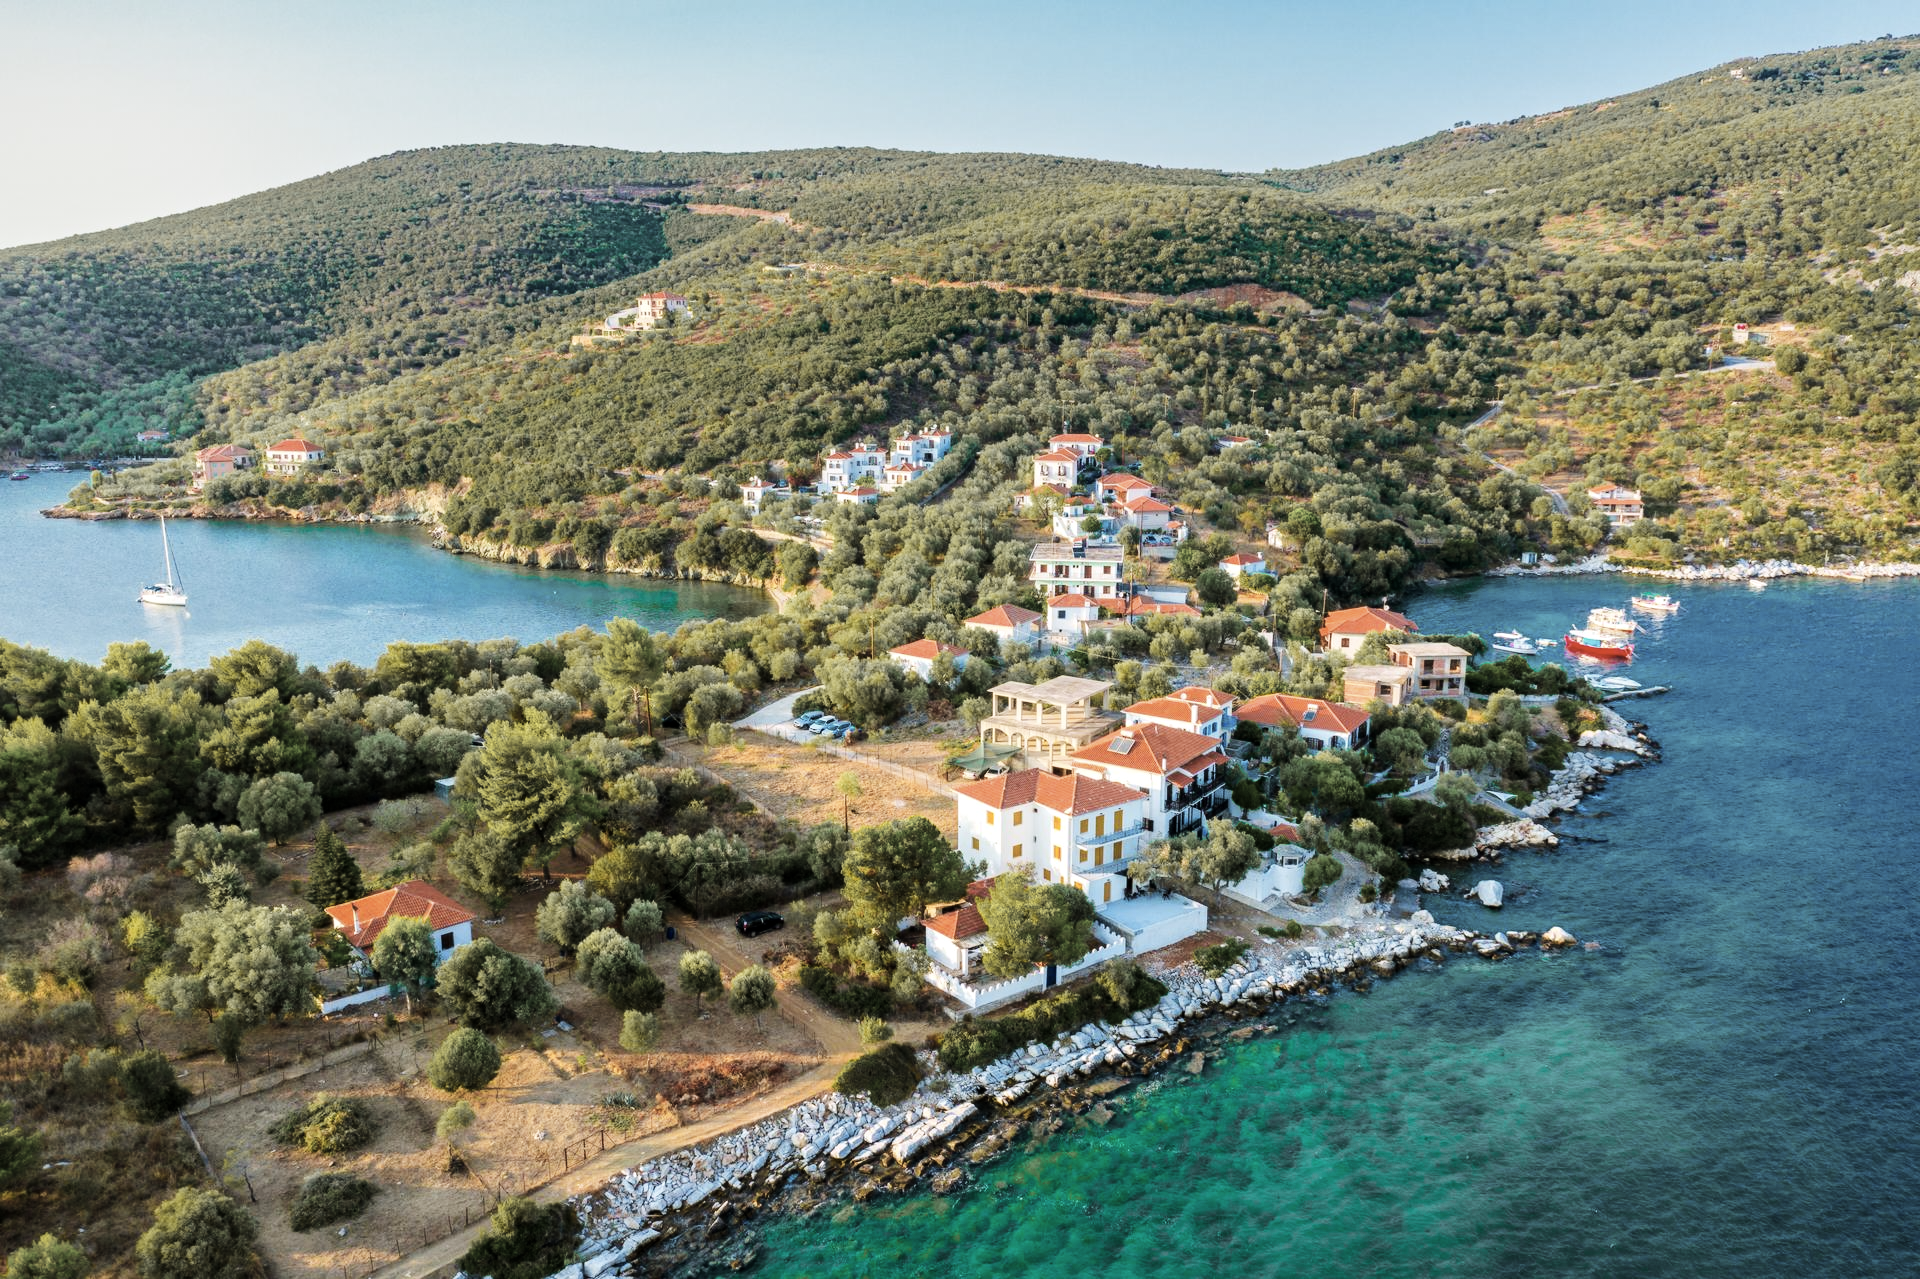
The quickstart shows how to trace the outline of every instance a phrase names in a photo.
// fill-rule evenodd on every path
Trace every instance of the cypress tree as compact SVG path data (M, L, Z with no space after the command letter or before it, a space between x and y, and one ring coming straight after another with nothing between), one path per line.
M328 824L321 822L311 857L307 894L308 900L322 909L362 897L366 892L360 868L347 849L344 843Z

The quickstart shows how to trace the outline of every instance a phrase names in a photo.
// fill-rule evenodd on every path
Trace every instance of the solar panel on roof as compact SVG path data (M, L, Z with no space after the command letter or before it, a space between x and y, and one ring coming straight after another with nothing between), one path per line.
M1113 753L1123 755L1129 753L1135 741L1129 737L1120 737L1113 744L1111 748Z

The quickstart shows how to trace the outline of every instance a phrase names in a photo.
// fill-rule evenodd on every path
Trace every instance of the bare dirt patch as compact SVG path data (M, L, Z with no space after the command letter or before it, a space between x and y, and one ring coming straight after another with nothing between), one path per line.
M770 814L805 825L843 821L843 799L836 786L840 775L851 772L860 783L860 794L852 802L852 820L860 825L923 815L951 836L957 829L952 796L878 768L758 733L742 732L731 746L712 748L687 744L674 747L675 755L703 765ZM868 751L871 743L862 743L858 749Z
M1176 300L1193 303L1210 303L1223 306L1245 304L1264 312L1287 310L1307 311L1312 309L1311 304L1297 294L1270 289L1254 283L1243 283L1181 293Z

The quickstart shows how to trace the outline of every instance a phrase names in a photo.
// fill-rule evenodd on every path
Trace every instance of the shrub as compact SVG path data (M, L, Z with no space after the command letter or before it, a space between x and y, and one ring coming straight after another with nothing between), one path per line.
M729 1001L734 1012L744 1015L756 1016L773 1007L776 1001L776 985L772 975L764 966L752 965L736 974L729 986Z
M888 988L843 978L823 967L807 965L800 969L800 981L803 988L830 1008L849 1017L882 1016L893 1009L893 1000Z
M654 1013L630 1010L624 1013L619 1042L623 1048L630 1052L645 1053L657 1046L659 1033L658 1019Z
M664 915L659 905L651 901L636 899L629 906L624 918L624 930L627 937L639 944L644 944L662 936L664 932Z
M145 1122L155 1122L168 1116L185 1104L191 1094L179 1082L173 1067L158 1051L144 1050L127 1057L122 1070L122 1077L130 1107L136 1117Z
M859 1027L862 1043L869 1046L882 1044L892 1040L893 1030L889 1023L879 1017L869 1016L861 1018Z
M887 1043L873 1049L849 1063L835 1079L834 1089L844 1095L864 1094L877 1105L886 1106L903 1101L911 1095L920 1078L913 1050L903 1044Z
M328 1173L311 1177L304 1183L290 1207L289 1224L294 1231L301 1232L357 1217L372 1200L378 1188L370 1182L350 1174Z
M1342 864L1330 854L1322 852L1309 859L1303 871L1303 891L1310 895L1338 881L1343 873Z
M638 947L610 929L600 929L580 943L575 969L584 985L607 998L622 1010L655 1011L664 1003L665 985L645 961Z
M49 1233L41 1235L36 1243L16 1250L7 1258L6 1273L9 1279L83 1279L90 1267L86 1255L78 1248Z
M37 1170L41 1160L42 1140L37 1133L11 1124L12 1108L10 1103L0 1102L0 1186L25 1177Z
M579 880L565 881L536 908L536 926L539 935L569 955L584 939L598 930L608 928L617 916L612 901L591 891Z
M269 1127L269 1134L278 1144L299 1147L316 1154L337 1154L357 1149L369 1143L377 1133L377 1126L363 1103L354 1099L318 1094L302 1108L284 1116Z
M552 1015L559 1003L538 967L484 938L462 945L440 966L436 991L463 1024L480 1029L495 1029Z
M434 1053L427 1070L429 1081L437 1088L450 1092L484 1088L499 1072L502 1062L501 1053L489 1038L477 1030L463 1027L450 1034Z
M523 1197L512 1197L502 1200L494 1210L489 1227L458 1262L459 1268L470 1275L488 1275L495 1279L542 1279L565 1267L571 1261L581 1231L576 1211L566 1204L537 1205Z
M1217 978L1223 974L1247 952L1249 945L1238 939L1230 939L1215 945L1195 950L1193 957L1195 963L1206 976Z
M220 1192L185 1187L156 1209L154 1225L138 1239L136 1254L142 1279L245 1279L257 1271L252 1246L258 1230L254 1221L242 1208Z

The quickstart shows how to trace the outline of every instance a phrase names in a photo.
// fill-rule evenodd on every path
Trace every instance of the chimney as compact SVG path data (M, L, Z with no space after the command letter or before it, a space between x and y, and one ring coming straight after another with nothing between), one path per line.
M360 922L357 907L357 902L349 904L352 918L352 931L356 938L360 930Z

